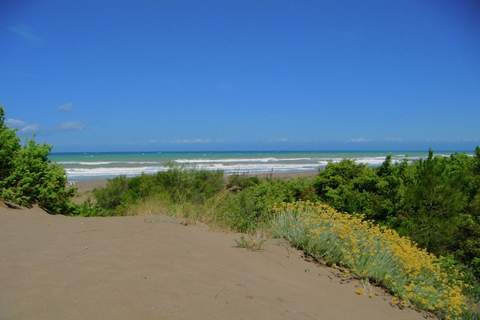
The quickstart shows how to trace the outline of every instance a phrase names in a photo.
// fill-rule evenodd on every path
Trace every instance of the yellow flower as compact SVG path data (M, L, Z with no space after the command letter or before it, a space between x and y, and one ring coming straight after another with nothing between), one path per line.
M277 215L293 215L304 228L309 242L316 245L306 245L304 249L310 254L348 268L358 276L369 279L373 279L386 287L397 296L392 299L392 304L400 304L404 306L412 304L429 311L438 311L452 318L460 317L463 312L468 308L469 301L463 293L467 286L459 280L460 272L453 272L442 269L439 258L420 248L408 238L402 237L395 231L366 220L364 216L342 213L324 204L309 202L298 202L289 204L278 204L275 208ZM357 288L354 293L364 295L364 288Z
M364 295L364 290L365 292L364 288L360 287L358 288L356 288L355 293L358 295Z

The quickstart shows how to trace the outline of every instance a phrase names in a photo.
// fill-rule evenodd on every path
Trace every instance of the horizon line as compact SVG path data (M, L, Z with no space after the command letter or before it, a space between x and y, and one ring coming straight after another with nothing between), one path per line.
M58 154L90 154L126 153L202 153L258 153L269 152L300 153L311 153L318 152L322 153L335 152L342 152L349 153L360 152L364 153L373 152L424 152L428 152L431 150L435 153L445 152L456 153L473 153L475 148L473 150L459 149L456 150L452 149L439 149L437 150L430 148L424 149L377 149L373 150L351 149L334 149L316 150L312 149L292 150L250 150L246 149L218 150L152 150L148 151L144 150L116 151L54 151L50 152L51 155Z

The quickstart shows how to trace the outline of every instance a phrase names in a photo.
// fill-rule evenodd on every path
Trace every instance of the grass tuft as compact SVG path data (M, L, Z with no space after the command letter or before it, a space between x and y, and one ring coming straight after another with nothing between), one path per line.
M261 251L264 249L264 245L267 240L263 235L241 235L240 238L235 240L236 246L236 247L240 248L244 248L251 251Z

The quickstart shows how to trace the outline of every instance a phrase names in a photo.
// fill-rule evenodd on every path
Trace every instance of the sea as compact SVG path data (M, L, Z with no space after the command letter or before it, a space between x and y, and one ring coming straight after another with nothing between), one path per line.
M385 159L386 155L391 155L394 162L418 160L427 156L427 152L407 151L373 151L369 152L345 151L338 152L330 151L283 151L269 152L237 151L227 152L103 152L55 153L51 154L50 159L64 167L70 181L102 179L123 175L128 176L135 176L143 173L150 174L167 170L174 165L190 169L221 170L227 175L234 174L302 173L317 171L323 168L330 162L338 162L344 159L351 159L356 162L372 166L379 166ZM448 156L452 152L443 152L439 154Z

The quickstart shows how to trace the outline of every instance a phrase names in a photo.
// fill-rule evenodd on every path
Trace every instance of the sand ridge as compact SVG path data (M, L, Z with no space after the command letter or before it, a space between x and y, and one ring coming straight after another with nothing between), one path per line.
M38 208L17 210L0 208L0 319L199 319L387 319L392 320L423 319L422 314L412 310L400 310L389 305L386 296L367 297L355 295L356 280L341 285L330 269L304 260L297 251L278 241L270 241L263 252L254 252L234 247L236 234L211 231L204 225L184 226L171 217L159 216L107 217L83 218L48 215Z

